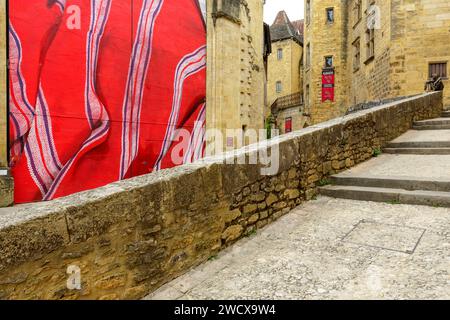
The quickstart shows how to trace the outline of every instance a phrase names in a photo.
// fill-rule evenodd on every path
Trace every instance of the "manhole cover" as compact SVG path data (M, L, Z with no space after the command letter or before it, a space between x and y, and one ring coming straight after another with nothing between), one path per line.
M362 220L343 238L344 242L372 247L410 254L414 253L414 252L426 230L427 229L396 225L380 223L372 221Z

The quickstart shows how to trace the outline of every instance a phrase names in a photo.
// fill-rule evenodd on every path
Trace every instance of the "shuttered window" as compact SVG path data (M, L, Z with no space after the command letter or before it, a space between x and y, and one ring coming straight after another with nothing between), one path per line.
M441 62L439 63L430 63L429 66L429 78L431 78L433 74L435 74L440 77L443 78L447 78L447 62Z

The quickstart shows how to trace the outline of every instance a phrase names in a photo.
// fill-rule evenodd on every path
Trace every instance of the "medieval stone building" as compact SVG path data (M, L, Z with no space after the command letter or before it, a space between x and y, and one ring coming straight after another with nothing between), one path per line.
M244 135L247 130L258 130L264 128L264 110L267 103L265 87L266 81L264 40L263 0L244 1L240 0L216 0L207 2L207 54L208 58L207 67L207 128L219 130L223 133L221 138L217 135L209 137L208 146L221 145L225 148L232 149L240 146L246 141L238 141L241 137L236 136L229 130L242 130ZM207 153L215 152L211 149ZM222 143L216 140L222 139Z
M303 128L305 124L305 119L303 115L302 93L303 89L303 66L302 62L303 50L303 26L301 21L290 22L288 16L285 11L280 11L270 28L272 47L272 53L269 57L268 62L268 98L269 114L272 114L273 120L276 124L277 129L284 133Z
M305 53L304 60L305 66L304 93L306 108L314 124L343 115L351 106L368 101L415 94L423 92L425 82L434 72L442 77L446 86L444 97L446 106L450 104L450 91L448 79L448 61L450 57L450 3L444 0L401 1L359 0L344 1L328 0L321 1L305 0Z

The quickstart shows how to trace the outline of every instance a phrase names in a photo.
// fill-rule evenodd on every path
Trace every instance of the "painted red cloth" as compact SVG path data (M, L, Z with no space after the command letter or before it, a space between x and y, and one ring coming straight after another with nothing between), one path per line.
M188 141L189 148L181 154L182 163L190 162L201 157L204 149L206 73L206 34L203 20L196 0L12 0L10 4L10 136L12 171L15 181L15 202L20 203L51 199L102 186L112 182L180 164L172 155L178 129L185 129L192 133Z

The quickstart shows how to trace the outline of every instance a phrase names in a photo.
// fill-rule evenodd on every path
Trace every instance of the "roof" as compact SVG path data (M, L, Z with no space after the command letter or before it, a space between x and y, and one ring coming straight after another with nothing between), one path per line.
M303 19L301 20L292 21L292 24L296 30L297 30L302 37L303 37L304 33L304 21Z
M301 45L303 45L303 33L298 32L300 31L299 27L294 26L294 25L289 19L285 11L280 11L277 15L274 22L270 28L271 38L272 42L275 42L288 39L292 39L297 42Z

